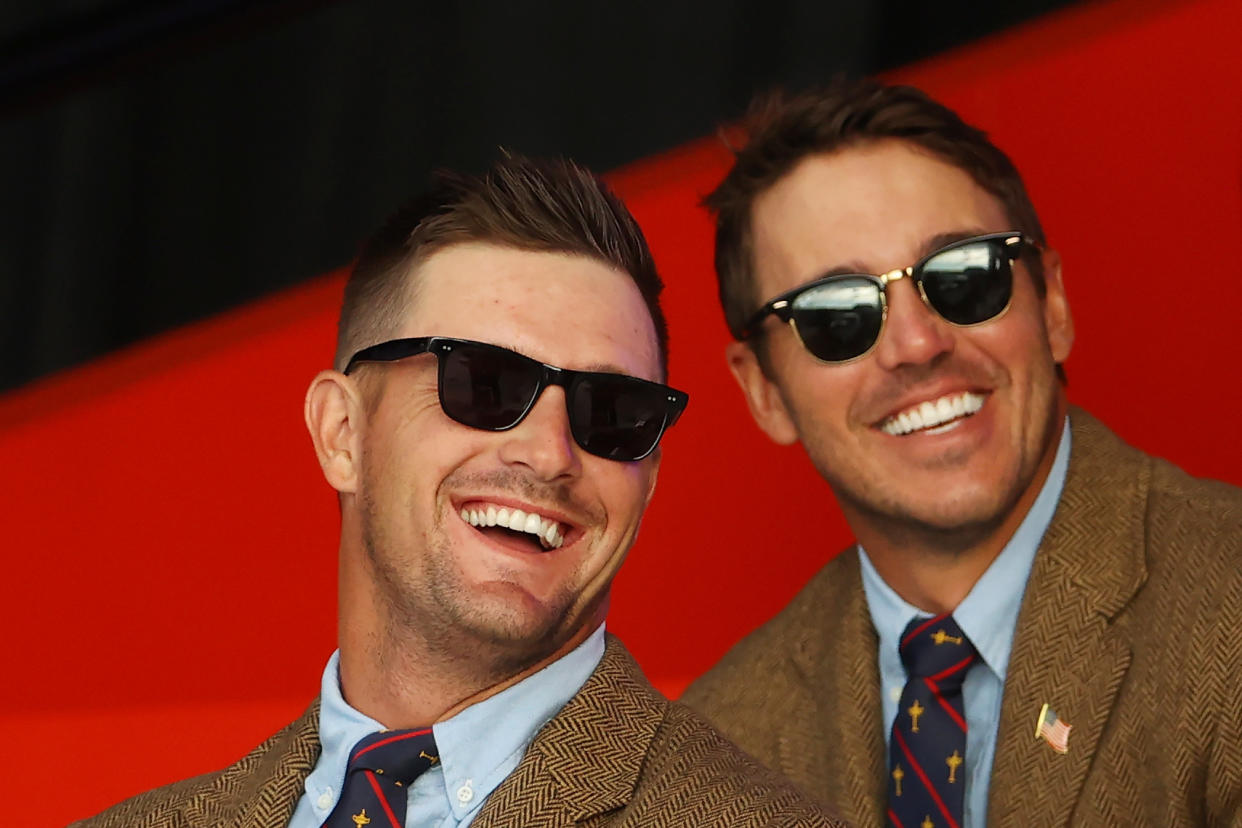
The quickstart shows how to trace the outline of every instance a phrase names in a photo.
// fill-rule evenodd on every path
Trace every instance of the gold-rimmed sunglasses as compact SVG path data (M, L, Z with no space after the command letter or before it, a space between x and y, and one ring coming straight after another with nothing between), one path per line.
M887 316L886 286L905 277L914 282L925 305L947 321L958 326L972 326L998 318L1008 309L1012 296L1012 263L1026 252L1039 250L1039 244L1021 232L1009 231L966 238L936 250L909 267L878 274L834 274L813 281L786 292L765 303L749 320L741 333L744 340L755 336L764 319L771 314L789 324L806 350L824 363L844 363L863 357L877 345Z

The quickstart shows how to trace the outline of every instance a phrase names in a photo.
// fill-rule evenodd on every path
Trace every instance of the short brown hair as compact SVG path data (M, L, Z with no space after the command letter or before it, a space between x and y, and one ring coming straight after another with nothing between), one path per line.
M577 254L593 258L628 274L638 287L654 324L663 372L667 373L667 325L658 300L663 287L643 233L626 207L599 178L572 161L534 159L507 153L482 175L472 176L443 171L434 174L432 187L393 214L379 231L367 241L347 281L339 322L335 365L340 371L355 351L393 336L418 291L412 275L417 265L439 250L457 243L482 242L524 250Z
M719 295L729 329L739 340L748 319L765 297L757 296L751 214L755 199L791 171L803 158L888 139L908 141L967 173L981 187L999 200L1013 226L1042 244L1045 240L1040 222L1015 165L982 131L962 121L958 115L914 87L889 85L868 79L852 81L840 80L827 87L790 96L777 92L754 100L744 122L745 144L735 152L735 164L721 183L703 202L716 216L715 262ZM1036 289L1042 294L1044 286L1038 257L1031 257Z

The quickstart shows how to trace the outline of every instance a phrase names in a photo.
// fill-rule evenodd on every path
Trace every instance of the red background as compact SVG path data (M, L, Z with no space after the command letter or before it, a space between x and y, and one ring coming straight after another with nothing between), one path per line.
M6 575L0 583L0 616L9 632L0 687L0 780L40 806L21 810L27 824L62 824L140 790L228 763L300 711L315 693L323 663L334 646L337 520L334 496L320 476L300 416L309 377L330 361L341 276L336 274L0 398L0 452L7 472L0 509ZM1199 474L1242 483L1242 456L1230 418L1239 406L1236 321L1242 300L1242 52L1236 48L1242 8L1235 0L1121 0L1088 4L900 73L987 128L1023 170L1052 244L1061 250L1079 337L1068 364L1071 398L1096 412L1126 438ZM754 429L722 361L727 336L714 296L708 219L694 204L723 175L728 155L707 139L615 173L610 178L644 225L668 285L673 381L693 395L689 413L667 438L659 493L617 586L610 628L622 635L658 685L673 695L783 602L850 538L829 493L798 449L777 449Z

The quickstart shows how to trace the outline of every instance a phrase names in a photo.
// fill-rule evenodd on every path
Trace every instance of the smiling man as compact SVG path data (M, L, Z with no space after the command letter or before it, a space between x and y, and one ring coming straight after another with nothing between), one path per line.
M667 332L658 301L661 284L642 234L625 208L595 177L568 162L538 162L508 156L481 178L444 175L430 192L400 212L365 247L346 286L335 366L314 378L306 397L305 418L323 473L340 498L339 647L323 673L320 697L303 716L228 769L136 797L83 824L93 826L218 826L326 828L443 826L682 825L841 825L793 787L740 752L687 708L667 701L651 687L619 641L603 632L611 582L633 542L656 483L660 437L686 407L687 395L665 385Z
M780 615L742 642L683 696L739 743L862 826L1233 825L1242 819L1242 710L1237 701L1242 654L1242 492L1193 477L1124 444L1101 423L1067 403L1062 368L1075 338L1059 257L1047 242L1017 170L983 134L917 90L862 81L757 106L734 167L707 202L717 215L716 261L722 303L733 334L727 360L759 427L778 444L800 443L831 488L856 536L857 546L832 559Z

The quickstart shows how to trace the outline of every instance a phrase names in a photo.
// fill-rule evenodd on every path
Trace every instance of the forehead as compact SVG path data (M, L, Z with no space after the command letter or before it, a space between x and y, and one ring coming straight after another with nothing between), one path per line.
M508 347L546 363L581 370L611 370L654 380L661 378L654 325L642 297L631 276L599 260L572 254L523 250L483 243L462 243L439 250L415 268L412 306L402 322L400 336L440 335L482 341Z
M908 265L926 253L929 240L948 233L982 233L1011 229L1002 205L962 170L913 145L900 141L883 141L807 158L755 200L752 215L756 269L764 297L816 278L828 270L841 267L877 273Z

